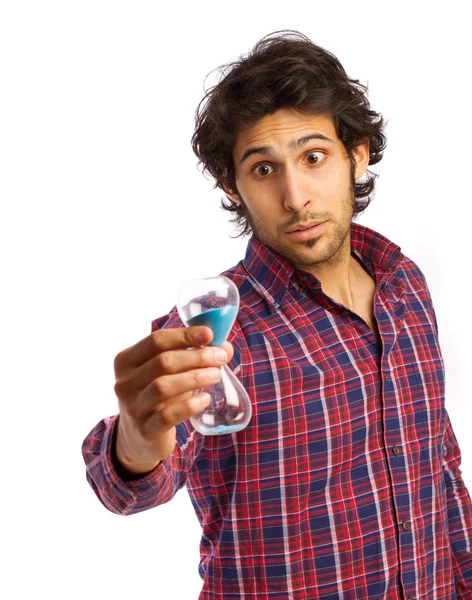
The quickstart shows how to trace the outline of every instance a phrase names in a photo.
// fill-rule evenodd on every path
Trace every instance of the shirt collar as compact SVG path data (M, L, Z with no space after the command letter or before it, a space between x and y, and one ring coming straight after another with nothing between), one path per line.
M243 265L259 292L265 297L272 309L281 303L288 287L292 283L298 282L314 291L322 291L321 282L313 275L301 269L296 269L285 258L252 234L249 240ZM398 267L404 256L400 247L381 234L363 225L351 221L351 252L357 256L375 278L377 283L384 278L391 276Z

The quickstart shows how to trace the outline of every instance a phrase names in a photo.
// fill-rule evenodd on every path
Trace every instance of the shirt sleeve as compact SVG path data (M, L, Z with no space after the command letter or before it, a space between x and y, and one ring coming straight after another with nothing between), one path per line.
M469 493L462 479L460 466L461 462L461 452L446 410L446 422L443 449L443 468L447 499L447 513L450 541L453 559L453 565L456 583L456 590L459 599L470 600L472 596L472 504Z
M144 511L170 501L179 489L185 485L187 475L200 451L205 437L194 429L188 420L176 426L176 443L173 453L158 465L151 473L134 480L122 480L116 470L112 457L112 451L119 414L104 419L95 426L85 439L82 446L82 453L86 466L86 478L100 501L111 512L122 515L128 515ZM183 326L175 307L169 314L152 322L152 331Z
M462 479L461 462L461 452L451 424L448 412L444 408L445 418L442 462L447 502L447 517L457 596L458 600L472 600L472 502L468 491ZM426 293L427 307L434 321L437 336L439 335L437 318L428 285L424 275L416 264L422 285Z

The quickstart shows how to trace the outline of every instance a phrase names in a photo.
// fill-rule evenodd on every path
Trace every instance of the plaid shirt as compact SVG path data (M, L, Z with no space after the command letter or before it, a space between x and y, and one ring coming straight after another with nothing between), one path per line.
M187 421L178 426L175 451L150 474L134 481L121 481L113 465L111 452L117 417L104 418L90 433L82 445L88 480L102 503L111 511L125 516L169 502L185 484L202 527L200 573L204 583L199 600L338 600L408 599L447 600L472 598L472 511L470 496L461 478L461 455L445 406L445 374L434 309L425 277L414 262L402 254L399 247L368 227L351 223L351 250L377 281L374 306L382 343L378 343L364 319L323 293L319 279L293 266L254 236L249 241L245 259L223 274L235 281L241 295L241 309L228 339L236 350L230 365L251 397L253 416L245 431L217 436L202 436ZM175 309L153 322L152 330L183 326Z

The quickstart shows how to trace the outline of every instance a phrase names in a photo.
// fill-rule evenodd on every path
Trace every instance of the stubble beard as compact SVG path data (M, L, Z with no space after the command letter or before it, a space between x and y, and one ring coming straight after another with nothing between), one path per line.
M325 262L333 264L343 259L345 253L350 253L350 248L346 248L355 205L355 192L354 187L355 179L351 173L351 185L343 204L344 212L339 222L328 221L327 225L331 230L328 238L326 230L319 236L298 243L297 246L301 247L300 251L290 243L283 243L283 237L287 234L282 230L279 237L274 238L267 233L261 222L249 211L242 198L240 198L246 210L247 219L255 236L268 246L284 257L295 267L299 268L313 266ZM308 252L318 245L325 245L325 250L317 254L313 252ZM311 220L308 215L305 220ZM315 216L313 220L320 220Z

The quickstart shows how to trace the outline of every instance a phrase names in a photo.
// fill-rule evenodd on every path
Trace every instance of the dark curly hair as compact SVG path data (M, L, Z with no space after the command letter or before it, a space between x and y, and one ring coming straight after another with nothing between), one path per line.
M251 127L261 118L283 108L290 108L305 114L324 114L332 117L337 135L343 144L353 167L354 161L352 151L360 144L368 141L370 155L369 166L381 161L386 144L384 132L386 121L380 114L371 110L367 95L368 88L355 79L350 79L337 58L302 34L292 30L282 30L270 34L261 39L246 57L240 56L239 60L217 68L221 74L218 84L207 90L195 113L195 127L191 142L193 150L199 160L198 164L216 180L214 188L237 192L232 151L239 128ZM367 170L365 180L355 184L355 198L353 218L364 211L372 200L377 175ZM232 220L240 229L239 237L251 233L244 202L235 204L227 194L221 201L221 208L236 213Z

